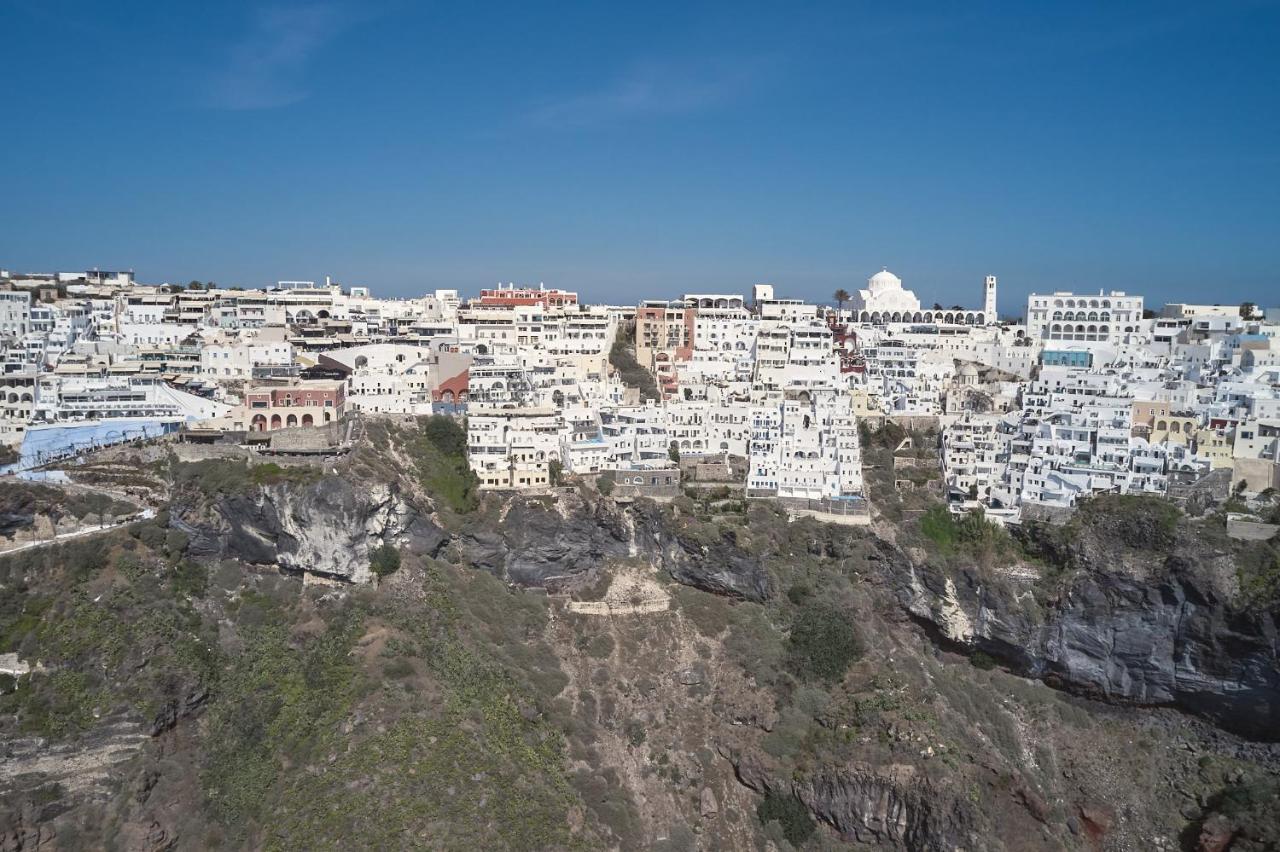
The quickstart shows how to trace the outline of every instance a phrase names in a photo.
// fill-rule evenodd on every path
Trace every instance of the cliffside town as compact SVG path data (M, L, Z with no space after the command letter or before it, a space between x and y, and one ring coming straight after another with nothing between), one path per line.
M998 316L996 278L987 276L977 309L927 307L888 270L827 306L775 296L772 285L756 285L749 294L696 294L623 306L583 305L575 292L503 285L466 300L450 289L411 299L376 299L366 288L293 281L254 291L206 284L145 286L125 272L39 275L0 274L0 436L19 471L102 446L184 431L194 440L274 443L304 440L271 433L339 423L347 414L466 415L468 460L483 489L544 489L564 475L607 476L623 486L654 490L723 467L722 482L752 497L773 497L834 516L867 518L858 426L885 422L941 432L939 494L958 511L980 510L1002 522L1064 508L1096 493L1154 494L1182 500L1201 491L1249 500L1280 483L1280 322L1251 306L1170 305L1146 311L1142 297L1117 292L1032 294L1021 322Z
M502 286L465 301L449 290L414 300L375 299L361 288L293 281L262 291L137 285L128 274L4 277L6 465L0 480L0 852L85 848L160 850L361 848L891 850L1265 850L1280 842L1280 544L1271 324L1248 307L1170 306L1150 317L1134 295L1032 295L1026 323L996 320L996 279L984 281L982 308L926 308L886 270L830 307L777 298L766 284L745 296L705 294L629 307L583 306L572 292Z

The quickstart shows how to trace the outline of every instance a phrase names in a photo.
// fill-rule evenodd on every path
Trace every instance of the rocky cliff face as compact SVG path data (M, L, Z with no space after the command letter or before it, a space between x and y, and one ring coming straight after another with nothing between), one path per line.
M514 496L503 505L498 523L474 525L459 537L465 560L514 584L561 591L591 580L599 569L610 559L643 558L682 583L730 597L762 601L772 593L771 581L761 558L745 552L726 539L704 543L681 533L659 505L643 501L623 509L610 502L567 493L556 500Z
M877 557L902 606L944 640L991 654L1025 674L1066 689L1110 701L1140 705L1171 705L1203 716L1228 729L1256 739L1280 738L1280 612L1236 608L1214 579L1214 571L1189 547L1145 576L1090 560L1042 605L1027 581L995 577L974 568L947 569L912 563L885 545Z
M190 536L188 551L194 556L238 559L251 564L275 564L285 571L310 573L356 582L369 580L369 551L384 543L403 544L429 556L439 552L449 536L423 511L393 484L356 485L340 477L328 476L306 485L262 486L249 493L222 495L207 499L191 494L176 496L170 512L170 524Z
M577 495L567 495L555 502L539 498L513 496L500 507L496 521L490 517L473 522L458 536L463 558L474 567L487 571L511 583L524 587L558 590L571 588L592 578L606 560L628 557L632 531L627 518L617 507L603 501L588 501Z
M736 775L742 783L762 794L770 793L795 796L813 815L833 828L845 840L878 848L941 849L982 848L982 838L976 833L979 823L971 805L959 799L919 768L908 764L875 767L854 765L833 769L798 779L780 778L755 756L735 760Z

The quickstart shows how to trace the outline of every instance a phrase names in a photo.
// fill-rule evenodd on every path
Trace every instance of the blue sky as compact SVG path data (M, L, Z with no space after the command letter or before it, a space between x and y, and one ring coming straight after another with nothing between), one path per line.
M887 265L926 301L978 303L983 274L1000 275L1003 311L1018 312L1032 289L1117 287L1163 300L1280 303L1280 5L1274 2L1134 3L443 3L77 3L0 0L5 49L0 91L6 131L0 144L0 267L27 270L133 267L146 281L198 279L252 286L280 279L333 277L392 296L451 286L467 291L509 280L577 289L592 301L628 301L700 290L742 291L769 280L784 294L824 300Z

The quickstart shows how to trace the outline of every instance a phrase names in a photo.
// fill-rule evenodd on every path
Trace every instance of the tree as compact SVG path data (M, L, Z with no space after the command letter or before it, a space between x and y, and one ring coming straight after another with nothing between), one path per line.
M669 443L668 453L669 459L673 462L677 464L680 462L680 452L678 442L673 440Z
M837 302L838 314L842 312L844 303L850 300L850 295L848 291L842 288L836 290L833 296L834 300Z
M196 280L191 280L187 285L186 289L191 290L200 290L203 286L200 281Z
M1253 317L1256 307L1254 303L1246 301L1241 304L1239 310L1239 316L1242 318L1247 320Z

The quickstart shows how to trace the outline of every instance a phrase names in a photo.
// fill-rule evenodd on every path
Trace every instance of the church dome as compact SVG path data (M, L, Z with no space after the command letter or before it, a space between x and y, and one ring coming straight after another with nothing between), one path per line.
M873 292L881 292L889 290L902 290L902 280L886 269L881 269L883 270L875 274L868 279L869 290Z

